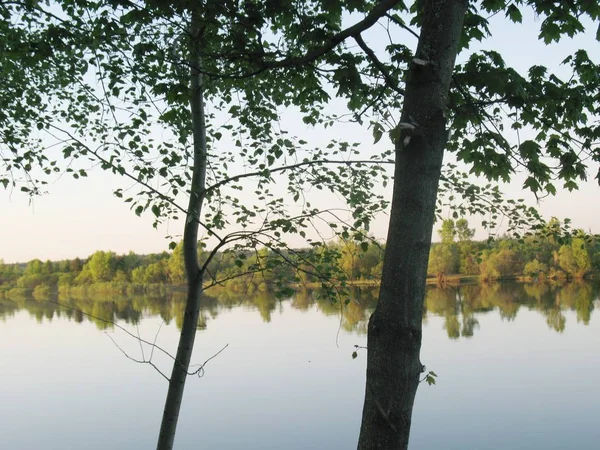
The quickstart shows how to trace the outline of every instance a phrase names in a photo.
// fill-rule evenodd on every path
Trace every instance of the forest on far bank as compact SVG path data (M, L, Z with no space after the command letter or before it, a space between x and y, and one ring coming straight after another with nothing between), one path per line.
M577 231L566 237L559 237L560 222L552 218L545 229L520 239L505 237L482 241L473 241L474 231L465 219L443 221L438 231L441 241L432 245L427 275L441 283L466 277L486 282L504 279L522 278L530 281L580 279L600 273L600 236ZM5 264L0 259L0 297L47 297L56 293L77 295L92 292L114 293L133 289L139 292L149 287L185 285L185 270L181 242L171 252L143 255L133 253L118 255L113 252L97 251L88 258L44 262L38 259L19 264ZM244 287L245 291L275 285L281 288L284 284L308 285L320 282L317 273L349 283L377 283L381 276L385 245L374 240L369 243L341 239L328 245L328 252L316 261L302 258L303 250L275 256L266 248L245 255L232 251L223 251L214 256L209 264L205 284ZM199 246L200 259L205 260L209 255Z

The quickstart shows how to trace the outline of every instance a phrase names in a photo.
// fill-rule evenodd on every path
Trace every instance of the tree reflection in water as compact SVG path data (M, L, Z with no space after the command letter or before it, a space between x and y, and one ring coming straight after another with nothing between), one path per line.
M428 288L423 315L425 322L430 316L444 317L444 327L450 339L468 338L473 336L480 325L478 317L494 311L498 312L503 320L513 321L521 308L537 311L545 317L549 327L559 332L563 332L567 324L564 311L575 311L578 322L589 325L594 307L594 301L599 299L600 283L577 281L563 284L537 283L527 284L513 283L471 284L470 285ZM175 321L177 328L181 326L185 304L185 295L181 292L173 292L166 295L124 295L119 297L103 294L70 297L66 296L48 296L33 298L21 296L0 299L0 319L7 319L22 309L28 312L39 322L50 321L55 317L66 317L76 322L91 321L101 330L112 328L114 321L137 325L143 317L158 316L167 324ZM369 316L376 306L377 288L351 288L348 297L332 303L326 296L320 296L318 290L300 289L290 298L280 301L265 284L248 286L237 285L215 289L203 297L201 315L198 326L203 329L222 311L241 307L258 311L264 322L270 322L272 313L286 301L294 309L302 311L315 309L326 315L341 315L341 328L347 331L365 335Z

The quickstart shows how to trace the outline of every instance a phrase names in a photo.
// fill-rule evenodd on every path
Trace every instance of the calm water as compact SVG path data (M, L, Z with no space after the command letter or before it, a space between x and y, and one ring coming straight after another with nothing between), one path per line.
M593 308L600 306L598 285L571 284L564 287L500 285L429 291L424 319L422 362L440 376L436 386L421 385L417 395L411 438L412 449L600 449L600 320ZM339 307L306 292L281 303L262 291L249 296L229 292L206 300L196 346L195 361L202 362L227 344L228 348L208 364L203 378L189 378L176 443L177 449L356 449L364 387L365 353L360 351L357 360L350 358L355 344L365 345L366 320L375 303L373 292L357 293L341 316ZM3 449L154 449L167 382L150 366L129 361L111 339L133 358L150 358L150 348L140 346L124 332L102 321L114 319L129 331L151 341L172 352L176 346L181 300L138 298L61 301L100 320L45 302L0 299L0 432ZM156 351L152 357L158 367L168 372L170 362Z

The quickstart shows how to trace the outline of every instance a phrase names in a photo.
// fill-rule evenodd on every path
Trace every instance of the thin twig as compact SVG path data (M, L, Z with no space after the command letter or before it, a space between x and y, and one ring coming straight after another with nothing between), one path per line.
M150 360L142 359L144 360L139 360L132 357L124 350L118 345L114 339L109 333L105 332L105 333L117 348L130 360L140 364L147 364L154 368L155 370L167 380L167 382L170 382L170 379Z
M208 362L215 358L227 348L229 344L226 344L225 346L216 353L203 362L196 371L192 372L188 372L189 375L196 375L196 373L200 379L204 374L204 368ZM194 367L198 365L195 365L191 367Z

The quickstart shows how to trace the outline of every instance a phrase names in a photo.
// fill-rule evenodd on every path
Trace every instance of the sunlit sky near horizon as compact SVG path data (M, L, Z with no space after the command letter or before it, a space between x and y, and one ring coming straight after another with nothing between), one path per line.
M26 195L17 191L0 190L0 258L7 262L24 262L35 258L55 260L78 257L86 257L97 250L110 250L119 253L148 253L166 251L170 240L163 238L167 235L182 235L183 221L168 222L156 230L152 229L151 213L138 218L122 200L113 196L112 190L130 185L96 167L90 171L88 178L74 180L68 175L61 176L48 186L48 194L33 199L31 203ZM537 40L539 20L525 14L524 25L513 25L499 16L491 20L493 37L478 45L477 48L495 49L501 53L508 64L522 71L535 64L542 64L561 74L560 62L579 48L585 49L592 60L600 61L600 43L595 40L596 25L570 41L548 46ZM574 227L600 234L600 208L598 204L600 189L594 177L598 167L592 166L589 171L589 180L581 185L579 191L571 193L560 190L555 197L547 198L537 205L534 195L522 190L523 177L517 175L510 184L501 186L502 191L510 198L525 198L546 217L571 218ZM288 129L294 135L303 137L313 145L321 145L330 138L341 136L351 142L360 142L366 150L372 148L373 138L370 130L358 126L342 125L319 133L294 119L295 115L290 112ZM373 226L371 230L377 238L384 238L387 230L387 215L382 215ZM375 30L366 41L375 46L379 32ZM406 37L406 43L414 48L417 40ZM488 237L482 229L478 229L477 239ZM391 197L391 187L384 191ZM447 160L451 161L453 155L447 155ZM478 221L473 218L472 226Z

